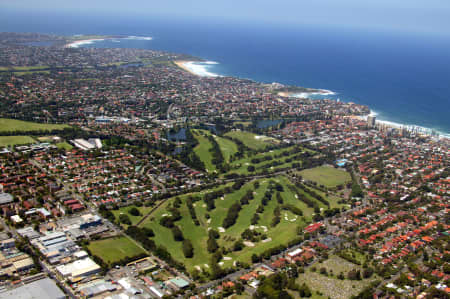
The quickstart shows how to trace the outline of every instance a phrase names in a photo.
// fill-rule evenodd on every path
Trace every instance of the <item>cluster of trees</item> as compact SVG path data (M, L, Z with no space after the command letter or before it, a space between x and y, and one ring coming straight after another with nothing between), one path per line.
M235 224L238 217L241 209L241 204L238 202L236 202L232 204L228 210L227 214L223 221L222 225L224 228L228 228Z
M111 222L113 222L115 221L115 217L113 213L108 209L107 208L104 204L101 204L99 207L99 213L100 213L102 217L107 219Z
M120 214L119 217L119 222L127 225L131 225L131 221L128 215L124 214Z
M274 210L274 217L272 218L271 227L275 227L281 220L281 215L280 206L278 205Z
M181 214L177 208L174 207L166 209L172 214L169 216L165 216L160 219L160 225L161 225L168 228L172 228L176 225L173 224L177 221L181 220L182 217Z
M173 259L171 255L164 246L157 246L153 240L148 238L154 236L153 230L145 228L141 228L134 226L129 226L125 232L130 236L140 243L141 243L143 247L147 250L152 251L155 255L164 260L171 266L184 271L185 269L184 264L180 263Z
M299 184L296 186L308 194L312 197L321 202L327 206L329 207L330 205L328 201L319 194L303 185L304 184Z
M283 210L288 210L290 211L294 214L299 216L303 216L303 214L302 210L295 206L291 204L283 204L282 207Z
M171 230L174 240L180 242L184 240L184 237L182 232L180 228L176 225L174 225L171 229Z
M128 213L134 216L140 216L141 214L139 210L136 207L132 207L132 208L128 210Z
M290 185L288 186L291 191L296 194L299 200L305 203L308 207L312 208L316 208L320 211L318 204L313 200L312 200L303 194L305 193L299 191L296 187L297 186Z
M357 265L361 265L361 262L355 258L352 254L346 251L341 251L337 253L338 256L348 261Z
M208 252L212 253L216 252L219 247L216 240L217 239L221 236L219 234L216 230L212 229L207 233L209 234L207 242L207 248Z
M266 236L259 232L255 230L251 230L247 228L241 234L242 239L247 240L254 242L257 242L261 240L266 238Z
M232 161L234 160L243 158L245 152L250 150L243 142L236 138L233 138L229 136L225 136L225 134L223 137L228 139L234 142L237 146L237 152L232 156L230 160Z
M227 171L227 167L224 163L225 161L221 150L219 145L215 139L212 135L207 135L209 136L206 136L210 143L211 143L212 147L209 151L212 153L212 162L220 172L225 172Z
M207 210L210 211L214 209L215 209L215 199L219 198L219 197L223 196L227 193L231 193L231 189L230 191L229 188L225 188L223 189L214 191L207 193L203 196L203 199L205 203L207 206Z
M187 206L192 219L195 225L198 226L200 225L200 223L198 219L196 214L195 207L193 205L194 198L191 196L186 199L186 204Z
M254 199L253 192L252 190L248 190L240 200L241 205L246 205L250 203L248 202Z
M297 291L300 297L311 297L312 293L308 286L305 283L300 286L295 281L296 277L298 277L298 273L296 267L294 272L292 271L277 273L267 278L263 279L254 296L254 298L258 298L277 299L281 298L286 299L293 298L287 290Z
M184 239L182 244L182 248L184 256L187 258L192 258L194 255L194 249L190 240L188 239Z
M205 165L195 153L192 149L199 144L197 140L193 135L189 127L185 131L186 140L186 144L183 148L183 150L177 155L178 159L187 165L195 169L205 171Z
M355 176L353 172L354 171L350 171L352 181L351 186L351 197L361 198L365 195L364 194L361 187L358 182L358 180Z

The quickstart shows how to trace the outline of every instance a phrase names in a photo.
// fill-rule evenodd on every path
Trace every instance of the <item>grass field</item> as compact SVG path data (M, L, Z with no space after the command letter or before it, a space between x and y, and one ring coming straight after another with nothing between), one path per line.
M215 139L219 146L224 158L226 162L230 161L230 157L235 154L238 150L237 145L232 141L228 139L222 137L216 136L214 136Z
M0 147L12 146L16 145L20 145L33 143L37 142L34 139L28 136L0 136Z
M344 276L351 270L355 269L362 270L362 268L339 257L333 255L324 262L313 265L317 268L317 272L313 272L309 269L306 273L300 274L297 280L299 284L305 283L313 290L317 290L324 294L325 297L329 297L335 299L344 299L349 298L353 295L357 295L362 289L370 284L377 277L373 276L369 279L355 280L349 280L347 279L341 280L336 277L340 272L343 272ZM327 269L327 271L330 275L331 269L333 274L328 276L318 273L318 272L322 267Z
M323 185L327 187L334 187L338 185L345 184L351 181L350 174L343 170L337 169L330 166L321 166L316 168L308 169L304 170L298 173L305 179L316 182L320 185Z
M115 237L91 242L88 246L89 251L100 258L106 263L111 264L119 261L126 257L133 257L146 252L139 247L132 241L126 237Z
M47 131L54 130L61 130L69 127L68 125L56 124L45 124L32 122L24 121L13 119L0 118L0 132L21 131L36 131L43 130Z
M184 238L192 241L194 249L194 258L185 258L181 249L182 243L174 241L171 230L160 225L160 220L167 212L167 208L174 199L170 199L157 209L141 226L152 228L155 233L154 241L159 245L164 245L175 259L184 263L189 272L198 267L208 270L207 265L210 261L211 254L207 252L206 247L208 236L208 229L219 230L230 206L241 198L249 190L253 190L254 198L247 205L243 205L235 224L225 230L218 241L219 246L231 248L234 243L241 238L241 233L250 227L252 218L261 202L271 180L282 185L283 189L281 195L285 204L291 204L303 210L303 216L297 216L289 211L282 210L280 223L276 227L271 227L274 211L278 204L274 194L272 198L264 208L264 212L260 214L260 219L254 229L267 235L268 242L257 242L254 247L246 246L241 251L231 252L225 255L227 259L223 261L225 267L231 267L235 261L250 262L252 254L259 254L272 247L282 244L286 244L297 236L297 228L305 226L312 221L313 209L308 207L302 201L298 200L287 186L291 184L285 176L278 176L271 179L259 179L259 188L254 189L254 182L247 183L238 190L225 195L223 199L219 198L215 199L215 209L208 211L203 200L195 201L195 209L200 225L196 226L191 217L185 201L187 194L179 197L183 200L180 209L182 219L175 223L181 228ZM202 196L208 190L193 195ZM208 212L210 219L205 216Z
M210 134L202 130L192 130L194 137L196 138L199 143L194 149L195 154L197 155L204 164L206 169L208 172L212 172L216 170L215 166L212 162L212 154L210 151L211 147L212 149L212 145L210 142L203 134Z
M262 150L275 141L276 140L270 137L257 135L253 133L244 131L236 130L237 131L232 131L225 134L227 136L238 139L251 149L258 150Z
M62 148L66 150L70 150L74 147L72 145L64 141L65 142L60 142L56 144L57 148Z

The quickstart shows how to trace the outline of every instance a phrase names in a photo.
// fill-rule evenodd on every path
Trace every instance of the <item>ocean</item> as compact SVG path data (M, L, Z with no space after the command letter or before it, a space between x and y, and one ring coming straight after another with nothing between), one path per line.
M343 101L368 105L379 120L427 128L450 137L450 35L444 36L394 32L377 32L358 29L265 24L250 24L232 21L201 19L181 19L129 17L63 16L33 15L30 23L19 21L28 16L19 17L13 13L0 12L1 31L54 33L63 35L84 34L101 34L135 36L125 39L96 41L82 46L87 47L113 47L153 49L193 55L211 63L191 65L200 75L209 76L220 75L241 77L267 83L276 82L293 85L331 90L334 94L326 96Z

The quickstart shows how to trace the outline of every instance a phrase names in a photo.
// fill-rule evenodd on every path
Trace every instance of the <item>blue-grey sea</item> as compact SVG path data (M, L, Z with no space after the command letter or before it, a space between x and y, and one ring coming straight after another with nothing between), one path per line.
M275 82L330 90L334 92L333 98L368 105L377 115L378 119L403 124L414 125L432 129L450 135L450 36L380 31L370 31L357 29L311 26L306 25L300 26L268 24L249 24L242 22L221 20L156 17L141 17L56 15L36 14L26 16L16 12L4 12L0 13L0 31L35 32L69 35L76 34L108 34L142 37L116 40L99 41L83 46L90 47L132 47L190 54L218 64L204 65L203 70L215 74L236 76L268 83Z

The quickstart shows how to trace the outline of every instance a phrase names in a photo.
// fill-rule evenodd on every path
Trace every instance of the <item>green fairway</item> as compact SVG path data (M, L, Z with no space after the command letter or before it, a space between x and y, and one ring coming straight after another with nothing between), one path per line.
M244 131L237 130L235 131L231 131L225 134L225 136L229 136L229 137L238 139L239 140L247 146L248 148L256 150L261 150L265 148L276 140L270 137L259 135L257 135L253 133Z
M45 124L32 122L24 121L13 119L0 118L0 132L26 131L38 131L43 130L41 131L61 130L65 128L69 128L69 125L55 124Z
M261 152L253 154L241 159L232 161L230 164L231 168L229 173L243 174L244 175L255 174L263 172L271 173L281 169L289 169L301 166L303 160L298 156L306 152L314 153L313 151L299 147L292 146L290 147L270 150L265 152ZM251 166L255 169L253 171L249 171L249 166Z
M212 145L210 142L203 134L210 134L205 132L204 130L192 130L192 133L199 143L194 149L195 154L197 155L204 164L206 169L208 172L212 172L216 170L215 166L212 162L212 154L210 151L211 147L212 149Z
M34 139L28 136L0 136L0 147L10 146L28 144L37 142Z
M171 254L173 258L184 263L189 271L197 268L209 269L204 265L210 263L211 254L207 250L208 229L220 231L220 237L217 241L220 246L232 250L223 255L227 257L222 261L224 267L231 267L235 261L250 262L252 254L260 254L268 249L282 244L286 244L297 236L298 226L303 227L310 223L313 213L313 209L308 207L304 202L300 201L287 185L292 185L286 177L278 176L271 179L258 179L259 186L255 190L254 181L246 183L239 189L215 199L215 208L207 212L206 204L202 199L205 193L212 192L209 190L190 195L199 196L200 200L194 202L194 209L200 225L196 226L191 216L185 200L188 195L179 196L182 202L179 209L182 219L174 223L182 230L184 238L191 240L194 250L194 257L185 259L182 249L182 243L175 241L169 228L160 225L160 219L170 214L167 209L174 201L174 198L168 200L161 206L141 225L152 229L155 233L154 241L159 245L163 245ZM251 220L269 187L271 180L273 184L279 183L283 189L281 193L284 204L290 204L302 210L303 216L294 215L290 210L282 210L280 222L274 227L271 226L275 208L280 205L275 197L276 193L272 191L273 195L260 215L259 221L252 227ZM235 223L226 229L221 227L231 205L241 199L248 191L252 192L254 197L248 204L243 204ZM265 235L265 241L260 240L253 244L249 243L241 251L232 251L233 244L240 239L242 232L251 228ZM223 185L216 188L223 189ZM205 217L208 213L209 218Z
M305 179L316 182L320 185L323 185L327 187L333 187L350 182L351 180L350 174L343 170L337 169L330 166L321 166L316 168L308 169L304 170L298 173Z
M226 162L230 161L230 157L235 154L238 150L237 145L232 141L223 137L215 136L214 137L219 146L224 158Z
M126 257L132 258L141 254L145 253L144 250L137 246L134 242L129 239L125 237L113 237L115 238L110 238L96 241L92 241L88 246L89 251L94 255L100 258L106 263L110 264L118 262Z

